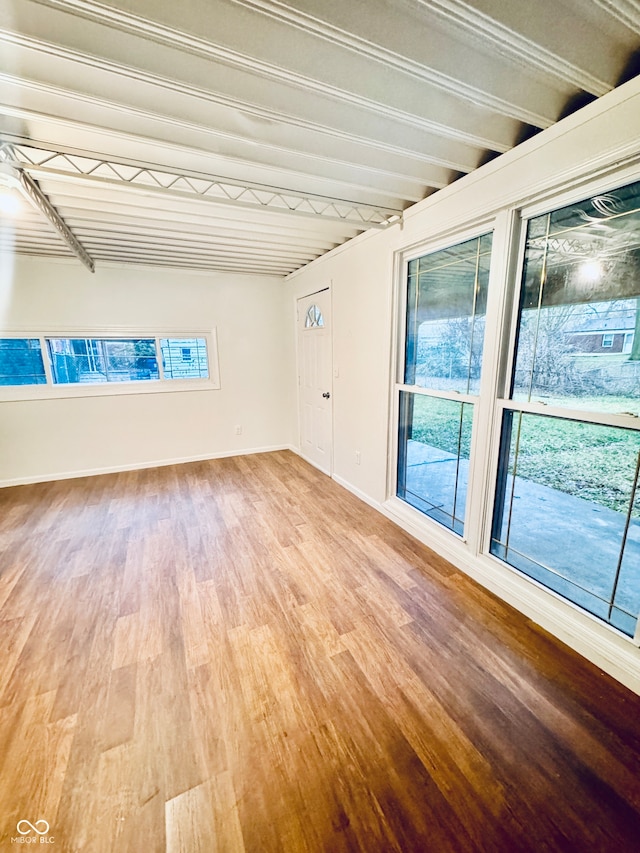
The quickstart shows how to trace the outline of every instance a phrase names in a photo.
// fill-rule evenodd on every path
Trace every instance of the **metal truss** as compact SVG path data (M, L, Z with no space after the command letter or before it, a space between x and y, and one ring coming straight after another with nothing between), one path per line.
M20 182L22 190L28 197L31 202L50 222L70 248L85 266L93 273L95 269L94 261L53 206L42 192L37 184L24 170L20 169Z
M127 185L205 198L220 203L227 203L255 209L266 209L352 224L362 230L386 227L402 219L402 210L310 194L305 194L274 187L196 173L159 169L145 165L121 163L112 160L58 151L0 139L0 158L42 175L74 175L87 179L119 185Z
M14 156L10 146L2 144L0 148L0 168L7 186L18 190L49 222L55 229L70 249L91 272L95 272L95 265L93 260L38 185L24 169Z

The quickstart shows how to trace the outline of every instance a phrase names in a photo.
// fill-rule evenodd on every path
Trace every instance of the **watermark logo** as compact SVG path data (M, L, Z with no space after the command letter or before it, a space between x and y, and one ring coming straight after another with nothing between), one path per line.
M45 820L36 821L35 825L27 820L20 820L16 826L17 832L24 836L32 832L34 832L41 836L46 835L49 831L49 823Z
M18 836L11 838L11 844L52 844L56 842L53 836L49 836L50 826L46 820L42 819L38 820L33 823L25 818L17 822L16 828Z

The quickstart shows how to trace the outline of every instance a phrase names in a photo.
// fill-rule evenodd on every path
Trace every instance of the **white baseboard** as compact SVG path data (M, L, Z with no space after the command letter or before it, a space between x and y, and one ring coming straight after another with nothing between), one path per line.
M276 445L272 446L224 451L184 457L180 457L119 465L37 475L10 479L0 480L0 488L44 482L69 479L135 470L139 470L214 459L256 454L286 450L295 450L289 445Z
M368 495L338 475L334 474L332 477L338 484L349 491L365 503L385 515L387 515L382 504L369 497Z
M465 542L434 523L413 518L414 510L397 505L393 500L382 503L376 501L342 478L334 474L334 480L368 505L375 509L472 578L625 686L640 695L640 650L629 638L491 556L471 554Z
M330 477L332 476L330 472L320 466L315 462L306 456L299 448L290 445L289 449L301 458L306 462L320 471Z

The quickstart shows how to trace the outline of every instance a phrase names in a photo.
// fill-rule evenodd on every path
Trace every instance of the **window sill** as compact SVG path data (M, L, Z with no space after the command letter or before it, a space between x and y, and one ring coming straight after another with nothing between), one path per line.
M152 380L132 382L89 384L9 386L0 386L0 402L13 402L56 399L149 394L220 390L220 384L210 380Z

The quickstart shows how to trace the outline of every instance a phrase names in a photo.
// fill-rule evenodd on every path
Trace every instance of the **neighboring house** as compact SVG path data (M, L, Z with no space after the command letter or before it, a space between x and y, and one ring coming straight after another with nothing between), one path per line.
M614 302L576 306L563 331L565 339L572 349L574 355L610 355L631 353L636 323L636 310L635 299Z

